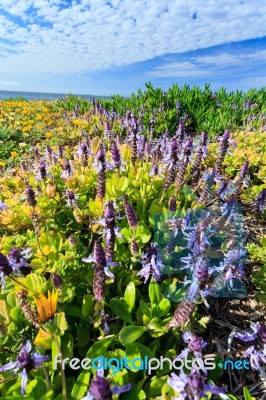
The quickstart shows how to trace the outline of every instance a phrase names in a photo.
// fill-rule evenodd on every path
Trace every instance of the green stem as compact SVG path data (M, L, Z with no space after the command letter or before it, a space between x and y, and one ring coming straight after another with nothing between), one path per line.
M67 400L67 395L66 380L64 368L63 359L60 345L58 341L58 339L55 333L53 333L53 335L56 345L58 353L60 358L61 366L61 372L62 390L62 398L63 400Z

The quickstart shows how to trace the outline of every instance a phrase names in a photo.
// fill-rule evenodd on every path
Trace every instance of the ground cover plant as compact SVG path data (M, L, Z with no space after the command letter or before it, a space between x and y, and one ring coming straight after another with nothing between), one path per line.
M244 95L239 92L228 95L223 91L213 95L206 85L205 91L183 88L183 99L190 94L191 102L176 104L181 92L175 86L165 94L147 84L147 92L128 99L114 98L110 100L86 102L71 96L52 103L12 101L1 103L1 129L6 129L5 144L24 144L9 154L3 151L0 175L0 266L1 282L0 305L0 392L3 399L143 399L200 399L205 398L242 399L262 398L264 389L266 328L263 314L236 318L234 307L243 307L251 297L257 306L263 309L265 301L265 208L266 204L264 106L265 90ZM222 124L221 113L218 119L212 119L212 113L206 113L205 123L209 124L210 132L195 130L203 124L196 107L210 104L218 98L227 104L249 98L256 107L242 108L239 121L227 107L223 117L232 130ZM27 135L20 136L29 117L33 121ZM224 322L220 320L225 304L228 308ZM259 114L247 121L254 109ZM229 124L227 117L230 113L233 124ZM208 359L214 368L208 368Z

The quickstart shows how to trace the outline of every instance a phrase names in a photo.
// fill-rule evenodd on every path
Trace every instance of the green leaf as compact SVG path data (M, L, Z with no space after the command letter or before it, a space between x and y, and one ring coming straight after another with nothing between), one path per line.
M137 342L134 342L127 345L127 352L130 351L131 348L137 352L143 360L145 356L147 356L149 360L150 359L154 357L154 353L146 346L142 344Z
M161 392L164 385L167 381L168 377L167 376L161 377L154 376L151 381L149 389L150 389L150 395L153 396L157 396L161 395Z
M162 298L162 295L161 290L159 284L155 282L151 282L149 286L149 295L151 302L152 306L153 304L157 305L159 304Z
M152 318L151 311L152 310L148 307L147 303L146 303L142 300L141 299L139 305L141 310L143 314L147 316L148 318Z
M145 392L141 389L135 388L130 391L130 392L123 395L123 399L126 400L145 400L147 398Z
M147 328L156 332L168 333L168 328L164 326L159 318L153 318L147 326Z
M150 238L151 238L151 234L150 230L146 227L142 225L138 224L137 228L136 229L136 239L137 239L142 243L144 244L149 242Z
M83 316L88 317L90 315L93 308L94 300L94 298L92 294L86 294L85 296L84 294L82 305L82 312Z
M123 345L127 345L135 341L140 337L141 337L146 330L146 327L131 325L123 328L122 329L120 332L119 336L120 340Z
M40 398L40 400L53 400L54 398L54 394L53 390L49 390L45 395Z
M14 289L13 292L12 290L9 294L8 292L7 299L7 303L12 307L16 307L16 294Z
M102 339L99 340L92 345L88 351L86 357L87 357L91 359L96 358L100 356L104 356L105 353L107 349L111 344L113 340L114 335L110 335L112 336L107 336Z
M8 310L7 309L5 300L0 300L0 315L9 322L10 317L9 314Z
M243 389L244 399L247 400L257 400L253 397L252 397L247 387L245 386Z
M37 297L42 293L44 292L47 285L46 280L46 279L40 276L35 273L28 274L24 281L24 286L26 286L30 292L31 292Z
M74 339L73 338L71 334L67 333L65 333L61 340L61 346L63 357L64 358L72 358L73 356Z
M65 315L64 311L59 313L55 314L55 323L61 334L62 336L64 333L68 328L68 324Z
M82 371L79 376L76 382L73 387L71 394L71 396L75 399L81 399L85 394L87 392L91 373L88 371Z
M171 307L171 303L168 299L164 298L164 300L163 298L159 304L158 308L159 308L158 316L159 318L164 316L169 312Z
M124 296L124 300L127 306L129 313L131 313L133 309L135 304L135 300L136 292L135 286L133 282L131 282L127 285Z
M115 298L112 298L110 302L110 306L113 313L115 315L121 318L122 320L131 324L133 323L132 319L130 315L126 304L120 300Z

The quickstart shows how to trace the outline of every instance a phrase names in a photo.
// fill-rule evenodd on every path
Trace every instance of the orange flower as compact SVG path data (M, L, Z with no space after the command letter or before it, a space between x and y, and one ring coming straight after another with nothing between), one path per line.
M37 306L37 312L41 322L44 323L53 317L56 311L57 305L58 295L58 291L53 290L52 293L48 290L48 295L47 299L42 293L39 298L35 298L35 302Z

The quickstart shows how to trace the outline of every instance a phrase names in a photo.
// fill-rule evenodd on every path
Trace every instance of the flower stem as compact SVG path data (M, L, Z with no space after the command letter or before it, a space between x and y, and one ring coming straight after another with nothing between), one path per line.
M67 394L66 381L65 372L63 366L63 359L60 345L58 341L57 335L54 332L53 335L56 345L58 353L60 358L61 366L61 372L62 390L62 398L63 400L67 400Z

